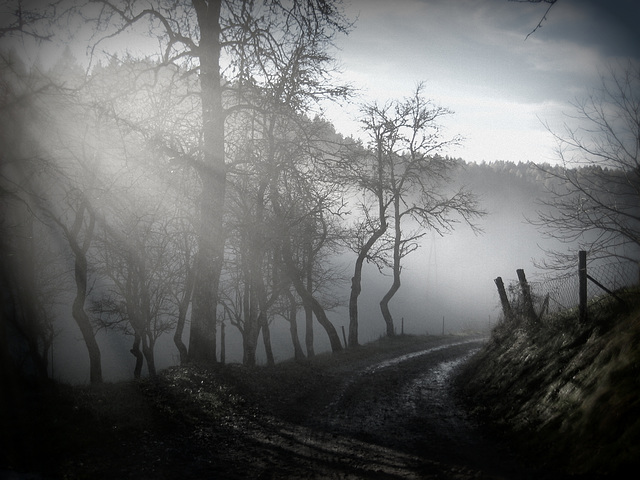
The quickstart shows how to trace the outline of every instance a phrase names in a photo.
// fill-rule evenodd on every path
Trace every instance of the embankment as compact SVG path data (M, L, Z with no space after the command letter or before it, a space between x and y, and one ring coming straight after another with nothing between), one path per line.
M456 380L457 387L476 415L489 423L494 433L511 439L529 459L572 475L596 475L620 477L629 470L637 472L640 464L640 290L623 293L625 305L611 297L591 307L589 321L583 325L578 323L574 312L537 322L514 321L497 325L485 347L465 367Z

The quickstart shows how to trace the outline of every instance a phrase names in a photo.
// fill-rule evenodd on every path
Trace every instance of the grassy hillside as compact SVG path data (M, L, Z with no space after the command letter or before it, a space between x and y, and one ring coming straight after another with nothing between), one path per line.
M571 474L619 474L626 468L640 464L640 290L623 292L624 305L612 298L599 302L590 309L590 321L583 325L578 324L575 312L569 312L537 324L523 322L501 323L496 326L487 345L465 368L457 380L458 386L478 415L490 420L493 426L502 434L512 435L525 453Z

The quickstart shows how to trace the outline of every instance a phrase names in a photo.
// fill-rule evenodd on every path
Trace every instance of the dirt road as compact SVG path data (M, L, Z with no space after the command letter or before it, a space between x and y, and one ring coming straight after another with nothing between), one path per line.
M261 466L254 474L261 478L453 478L461 479L482 478L541 478L531 474L511 456L507 449L484 438L452 394L450 380L455 368L481 347L482 339L471 339L442 344L381 361L343 373L341 385L326 398L327 402L320 411L310 412L302 421L288 422L285 415L259 420L259 430L248 426L250 437L258 443L245 449L243 453L253 453L252 464Z
M456 399L451 384L456 368L482 346L483 338L426 337L422 340L389 342L394 346L328 356L325 361L286 364L262 368L185 366L172 368L155 379L76 391L69 409L64 402L54 409L45 429L49 434L57 428L59 441L46 443L40 456L45 476L28 478L107 479L116 478L155 479L463 479L513 479L544 478L539 472L532 473L509 454L508 449L484 438Z
M513 460L506 449L483 437L474 423L452 394L450 380L456 368L480 348L481 340L466 340L442 345L404 355L372 365L353 377L326 410L323 429L392 449L420 460L416 463L407 465L408 473L414 470L416 475L456 478L523 478L523 467Z

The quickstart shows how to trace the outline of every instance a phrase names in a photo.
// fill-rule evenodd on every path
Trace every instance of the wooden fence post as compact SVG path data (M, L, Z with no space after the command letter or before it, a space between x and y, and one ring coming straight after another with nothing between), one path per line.
M523 269L519 269L515 272L517 273L521 288L524 301L525 314L528 319L533 321L537 320L537 316L533 307L533 303L531 295L530 288L526 279L525 273Z
M587 278L586 255L586 251L581 250L579 253L578 272L579 274L579 321L583 323L587 321Z
M511 308L505 289L503 281L501 277L497 277L494 281L497 287L505 319L510 320L511 318Z

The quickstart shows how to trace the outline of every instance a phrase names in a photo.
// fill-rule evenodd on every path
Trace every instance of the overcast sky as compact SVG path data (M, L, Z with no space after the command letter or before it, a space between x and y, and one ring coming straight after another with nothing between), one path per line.
M640 59L640 3L635 0L559 0L551 9L543 26L527 38L545 13L549 5L513 2L505 0L351 0L346 13L357 21L351 34L338 40L341 50L338 54L345 79L361 90L362 98L368 101L410 96L418 81L426 82L425 95L455 112L445 123L450 135L462 134L466 139L463 144L450 153L470 161L555 161L554 142L541 123L545 121L558 128L568 119L564 115L573 111L569 102L587 95L600 83L600 73L606 72L609 65L629 58ZM330 108L327 113L342 133L357 135L356 108Z
M496 0L344 0L349 18L356 20L354 30L347 36L338 37L338 56L343 72L343 78L359 90L361 101L383 101L409 96L419 81L425 81L425 95L439 105L455 111L445 122L447 134L464 136L463 145L446 153L470 161L555 162L554 141L542 124L546 121L557 132L573 111L570 102L584 97L600 84L600 73L606 73L609 66L631 58L640 62L640 0L559 0L550 10L541 28L527 38L547 10L549 4ZM334 105L325 112L341 133L362 138L356 118L358 109L355 105L338 107ZM138 35L128 48L148 46L149 41ZM78 41L71 48L80 57L85 53L86 43ZM39 53L40 61L52 55Z

